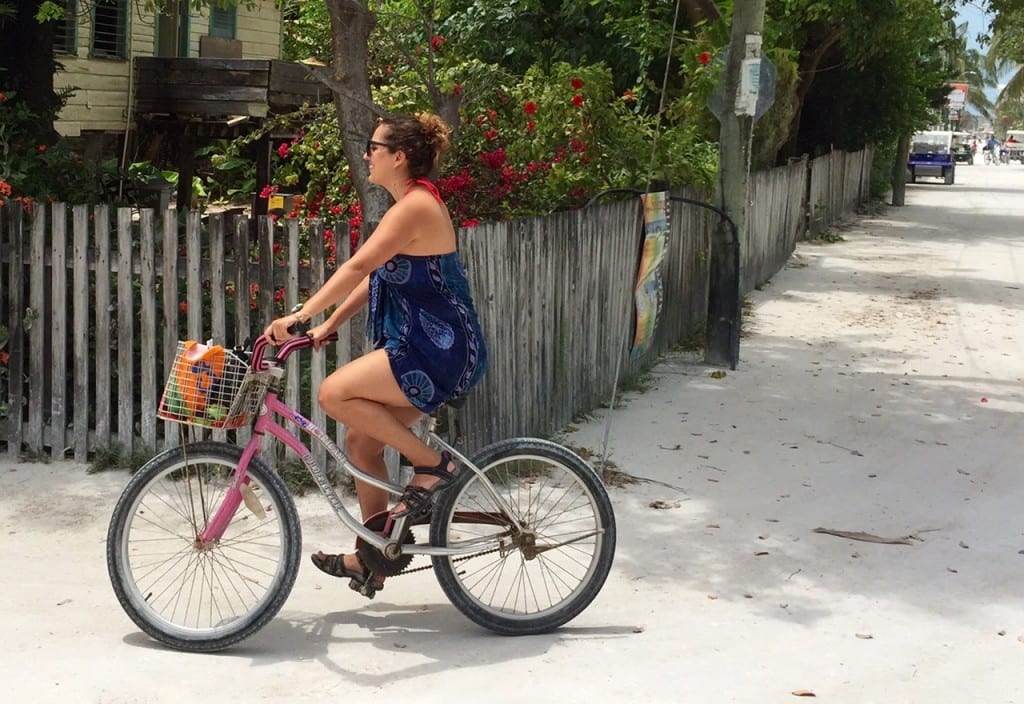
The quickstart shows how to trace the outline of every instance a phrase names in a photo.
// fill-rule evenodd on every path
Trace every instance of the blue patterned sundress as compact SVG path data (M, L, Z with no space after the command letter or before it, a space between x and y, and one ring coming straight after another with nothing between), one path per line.
M393 373L403 393L415 407L426 413L431 413L445 403L464 395L481 377L487 367L487 349L473 304L464 268L456 251L440 255L420 256L397 254L371 273L369 282L368 319L368 335L374 348L385 350Z

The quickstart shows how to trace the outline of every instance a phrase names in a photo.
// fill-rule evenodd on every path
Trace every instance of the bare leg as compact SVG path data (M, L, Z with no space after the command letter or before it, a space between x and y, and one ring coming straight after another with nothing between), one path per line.
M397 411L401 409L416 410L402 392L394 377L384 350L375 350L347 364L335 372L322 383L319 390L319 404L331 417L383 444L395 448L415 466L437 466L441 460L441 455L414 434ZM411 484L428 488L440 481L437 477L414 475Z
M382 479L388 478L388 472L383 455L385 444L354 428L347 428L345 442L347 454L354 464L365 472ZM387 509L389 502L389 492L356 479L355 486L363 521L376 514ZM412 407L392 408L390 410L401 423L412 426L422 415L418 410ZM357 572L362 569L355 554L345 554L343 559L345 567Z

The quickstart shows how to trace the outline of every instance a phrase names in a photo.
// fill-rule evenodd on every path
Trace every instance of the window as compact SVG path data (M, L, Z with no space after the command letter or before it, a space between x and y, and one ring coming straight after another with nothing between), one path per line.
M122 58L126 55L127 15L126 8L127 0L95 0L92 45L92 55L99 57L116 58Z
M77 7L75 0L56 0L57 4L64 9L64 16L60 19L54 21L54 37L53 50L55 54L71 55L75 53L76 45L76 25L75 16Z
M231 39L235 38L236 16L236 7L224 9L214 6L211 10L210 18L209 35L215 37L227 38Z

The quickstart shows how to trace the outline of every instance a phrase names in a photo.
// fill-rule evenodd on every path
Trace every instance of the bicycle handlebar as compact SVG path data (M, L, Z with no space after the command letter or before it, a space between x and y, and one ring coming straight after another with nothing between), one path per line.
M297 325L289 330L296 330L299 335L283 343L276 351L272 359L278 363L283 363L293 353L313 346L313 340L307 335L308 325ZM271 343L261 334L253 344L252 355L250 362L251 368L256 371L266 371L271 366L264 358L265 350ZM339 340L338 333L331 333L322 342L333 342Z

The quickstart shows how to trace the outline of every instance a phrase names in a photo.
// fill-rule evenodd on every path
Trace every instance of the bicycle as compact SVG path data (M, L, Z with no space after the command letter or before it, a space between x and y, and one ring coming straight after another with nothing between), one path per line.
M431 568L446 597L461 613L480 626L502 635L526 635L552 631L574 618L594 600L606 580L614 558L616 531L613 509L600 476L579 455L554 442L533 438L513 438L490 445L468 458L431 430L428 442L451 453L461 466L454 483L435 494L431 515L408 524L406 517L395 519L386 534L387 511L360 523L344 505L327 474L304 443L280 421L285 419L326 448L328 454L351 476L400 496L403 487L360 471L322 429L279 399L285 363L291 354L312 345L304 334L281 345L273 357L265 357L266 339L191 366L181 342L157 415L192 425L229 429L251 424L253 433L244 448L230 442L204 441L178 445L154 456L127 483L112 513L106 544L108 572L121 607L141 630L161 643L183 651L208 652L225 649L256 633L276 616L294 587L301 556L301 527L295 503L283 480L260 456L261 438L269 435L297 453L341 522L357 535L357 551L375 575L391 577ZM417 544L410 528L427 523L430 542ZM414 556L429 556L430 565L410 568ZM182 368L199 376L175 376Z

